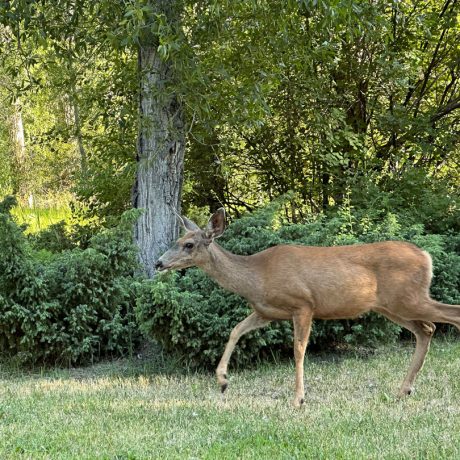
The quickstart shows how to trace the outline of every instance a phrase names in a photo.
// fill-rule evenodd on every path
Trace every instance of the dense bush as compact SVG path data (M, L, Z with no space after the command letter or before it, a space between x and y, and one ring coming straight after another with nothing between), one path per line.
M198 269L190 269L185 272L162 274L152 281L141 281L135 274L137 267L136 249L132 243L131 224L135 216L132 212L124 215L119 225L99 233L88 240L82 248L68 242L75 241L62 224L32 239L25 237L23 231L10 216L9 211L14 204L14 200L5 200L0 205L0 350L24 362L79 363L110 355L120 355L130 351L139 338L134 315L135 310L141 330L148 336L158 340L167 350L178 352L191 361L201 365L214 365L219 358L232 328L250 312L244 300L218 287L215 282ZM322 216L302 224L282 224L277 202L257 212L233 222L219 241L228 250L241 254L251 254L277 244L332 245L393 239L411 241L431 253L434 264L433 297L449 303L460 303L460 236L453 232L442 235L426 235L422 226L383 210L354 211L350 206L345 206L334 216ZM323 348L341 343L371 346L398 336L399 328L379 315L370 314L356 320L332 321L315 321L310 345ZM234 362L244 363L260 356L287 351L291 354L292 334L290 322L279 322L243 337L235 350Z
M71 239L68 230L67 230L65 221L61 221L51 225L47 228L35 234L30 235L29 239L35 249L49 251L54 253L72 249L76 246Z
M0 351L16 357L19 361L28 362L76 363L95 359L101 356L127 353L131 349L137 338L133 307L137 280L133 275L136 268L136 250L132 243L131 225L134 217L133 213L125 215L117 227L107 230L92 238L89 249L65 250L42 261L35 257L22 231L11 218L4 206L0 215L0 335Z
M277 208L275 204L256 213L242 218L232 223L219 241L226 249L239 254L251 254L277 244L332 245L389 240L407 240L430 252L433 258L435 275L432 291L435 298L451 303L460 301L459 287L460 259L458 254L459 238L437 235L425 235L421 225L404 225L394 214L358 213L346 206L338 214L331 218L322 217L304 224L280 225L276 218ZM199 269L190 269L183 273L169 273L157 276L155 280L144 282L137 304L137 317L143 332L161 342L168 350L178 352L193 362L204 365L216 364L233 327L248 315L249 309L243 299L222 289ZM372 313L355 320L329 321L315 321L310 342L313 347L326 347L340 343L359 344L372 346L384 340L392 340L398 336L400 328L381 316ZM250 361L259 356L290 349L292 342L292 330L289 322L279 322L242 337L234 353L234 362Z

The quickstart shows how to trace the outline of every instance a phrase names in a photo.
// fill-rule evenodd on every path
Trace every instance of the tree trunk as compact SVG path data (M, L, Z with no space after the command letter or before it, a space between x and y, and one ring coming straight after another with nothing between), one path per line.
M12 134L14 147L14 154L13 165L15 172L15 177L13 189L13 193L22 197L27 196L27 192L29 188L25 180L26 175L25 171L26 165L26 153L25 138L22 114L22 110L20 102L17 99L14 104L14 112L12 125L13 130Z
M182 186L185 139L183 113L176 97L165 90L165 84L172 79L171 68L168 62L161 59L156 48L153 44L140 46L138 57L140 77L140 117L136 180L133 190L133 206L145 210L135 225L135 238L140 250L140 259L148 276L153 277L155 270L154 265L158 258L178 236L179 224L172 208L180 211L180 199Z
M71 96L70 101L71 110L73 117L74 133L75 137L80 158L80 168L83 178L87 175L88 171L87 162L87 154L83 142L83 138L81 130L81 123L79 107L78 103L76 85L74 81L72 81L70 89Z

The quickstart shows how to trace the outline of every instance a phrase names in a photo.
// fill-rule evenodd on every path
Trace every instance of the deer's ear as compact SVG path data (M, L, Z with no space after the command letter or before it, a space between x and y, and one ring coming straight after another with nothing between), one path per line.
M195 231L200 230L200 227L191 220L183 216L181 216L182 221L184 228L188 231Z
M226 222L225 209L220 207L211 217L209 221L205 230L206 236L211 239L217 238L222 235L225 229Z
M174 213L179 220L184 229L188 231L195 231L200 230L200 227L192 221L184 216L182 216L178 213L174 207L172 207L172 209Z

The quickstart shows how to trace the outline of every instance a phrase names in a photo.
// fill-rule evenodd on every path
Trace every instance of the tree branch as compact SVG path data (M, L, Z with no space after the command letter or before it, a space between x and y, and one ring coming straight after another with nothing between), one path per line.
M438 110L434 115L430 117L430 122L433 122L432 123L437 121L443 117L449 114L453 111L460 108L460 98L456 98L458 99L454 100L448 104Z

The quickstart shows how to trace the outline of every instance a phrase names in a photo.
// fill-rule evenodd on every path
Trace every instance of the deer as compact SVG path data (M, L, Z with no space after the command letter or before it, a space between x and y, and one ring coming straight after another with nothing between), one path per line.
M304 378L304 359L313 319L331 320L355 318L368 312L376 312L412 332L416 339L415 350L407 373L399 390L399 397L413 393L415 379L423 364L436 328L434 323L449 323L460 329L460 305L450 305L439 302L431 298L429 292L432 276L432 261L430 255L413 244L400 241L391 241L341 246L320 247L296 245L278 245L248 256L234 254L224 249L215 240L225 232L226 216L224 208L220 208L211 217L206 227L202 229L192 221L176 213L186 233L158 259L155 266L157 271L177 270L195 266L203 270L222 287L245 298L252 308L252 313L233 328L216 371L217 380L223 394L228 387L227 367L232 353L238 341L244 334L267 325L272 321L289 320L293 322L295 370L295 396L293 402L294 407L301 407L305 401Z

